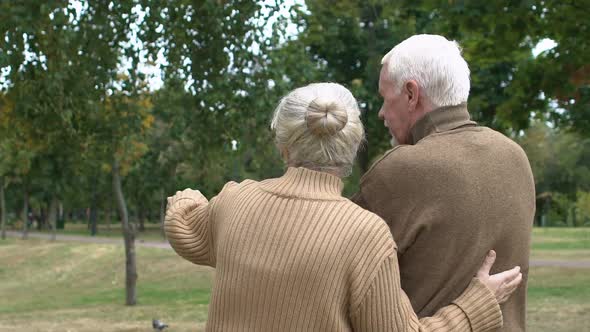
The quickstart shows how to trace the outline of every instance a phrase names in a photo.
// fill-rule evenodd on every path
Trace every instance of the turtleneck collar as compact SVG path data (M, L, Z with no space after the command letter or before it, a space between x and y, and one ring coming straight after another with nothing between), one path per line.
M436 109L428 113L412 127L410 137L410 144L415 144L423 138L431 134L443 132L466 126L476 126L476 122L470 120L470 116L468 112L466 103L454 106L447 106Z
M276 194L281 196L305 198L308 199L333 200L345 200L341 195L343 187L343 181L338 177L328 173L316 171L301 167L289 167L284 175L279 178L265 180L261 182L262 189Z

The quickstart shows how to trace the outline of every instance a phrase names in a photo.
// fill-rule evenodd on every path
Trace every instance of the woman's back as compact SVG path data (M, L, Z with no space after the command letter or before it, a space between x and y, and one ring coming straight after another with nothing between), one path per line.
M374 274L383 260L394 252L394 243L384 222L370 212L363 210L340 195L342 181L334 176L301 168L290 168L283 177L260 182L246 181L240 184L230 183L212 203L210 215L212 247L216 276L209 313L208 330L294 330L343 331L350 330L349 316L370 283L368 279Z

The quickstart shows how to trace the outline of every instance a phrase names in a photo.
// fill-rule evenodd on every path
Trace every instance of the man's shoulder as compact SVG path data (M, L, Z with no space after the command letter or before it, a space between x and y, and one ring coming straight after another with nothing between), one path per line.
M414 147L416 148L414 152L421 155L426 151L433 149L439 151L448 148L452 149L452 144L449 146L450 141L454 144L467 144L471 145L478 142L487 146L487 148L494 150L507 150L517 154L524 155L524 150L513 139L498 131L488 127L479 125L474 126L459 128L453 130L432 134L419 141Z
M514 156L518 156L526 158L526 153L518 143L511 138L500 132L488 127L480 126L482 129L482 133L488 137L492 142L491 146L499 150L503 150L509 152Z
M418 172L422 172L424 167L428 167L431 163L425 162L431 154L428 151L429 147L425 146L411 145L402 145L395 146L395 147L387 151L373 162L371 166L363 177L383 177L388 178L392 176L407 175Z
M408 162L412 161L412 145L398 145L387 151L373 162L371 166L366 173L378 172L383 170L401 166Z

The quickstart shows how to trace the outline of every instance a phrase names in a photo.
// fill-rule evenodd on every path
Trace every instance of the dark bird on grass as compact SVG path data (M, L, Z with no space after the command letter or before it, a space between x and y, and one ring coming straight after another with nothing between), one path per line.
M154 330L163 331L164 329L168 327L168 325L161 321L156 319L153 319L152 321L152 325L154 329Z

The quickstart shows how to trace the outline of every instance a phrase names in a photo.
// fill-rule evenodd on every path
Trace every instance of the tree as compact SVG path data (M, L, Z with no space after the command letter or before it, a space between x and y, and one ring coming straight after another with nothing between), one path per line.
M583 136L588 137L590 130L590 37L590 2L586 0L580 1L558 1L554 0L544 1L533 1L532 7L539 20L537 25L532 27L534 39L548 38L557 43L555 47L539 55L532 67L531 71L537 73L535 82L549 99L555 101L557 105L551 109L550 118L559 125L565 127L570 127Z
M569 218L573 221L569 224L576 225L576 216L574 209L576 202L580 199L579 195L590 190L590 169L588 161L590 157L590 140L575 132L569 132L563 129L550 128L546 123L536 121L529 129L525 131L523 136L517 138L517 142L523 147L530 161L534 176L537 195L537 217L541 218L550 213L552 218L548 222L563 221Z
M586 77L588 58L587 45L589 13L586 7L572 1L529 1L507 2L425 1L420 2L400 1L393 3L381 0L365 1L350 0L340 1L315 0L306 2L307 9L296 9L295 21L303 28L298 41L308 55L324 73L323 80L332 80L342 83L351 89L365 112L363 119L367 133L368 148L359 155L361 173L368 169L369 162L388 148L387 134L376 115L381 104L376 91L381 58L395 45L412 35L422 33L439 34L458 41L463 48L463 54L471 68L471 88L469 108L473 118L480 123L515 137L519 131L528 128L532 118L548 119L559 126L571 126L575 128L586 128L590 116L586 91L589 83ZM559 46L535 58L532 54L533 47L545 37L556 41ZM557 100L558 108L553 107L552 100ZM590 131L582 130L583 135Z
M577 196L578 196L575 206L577 210L579 223L574 223L574 226L581 225L588 225L590 222L590 192L586 192L580 191Z
M10 182L21 183L23 190L23 211L22 215L23 227L23 239L27 239L28 219L27 215L29 207L29 174L31 171L32 161L40 148L38 144L31 138L31 126L16 116L16 112L14 99L22 98L11 89L10 93L4 93L0 94L0 157L0 175L4 180L4 185L3 190Z
M56 221L56 211L65 187L69 186L70 174L80 152L80 143L83 139L79 132L81 115L87 109L86 90L89 85L79 84L84 82L83 72L75 63L82 40L77 37L77 32L72 23L77 11L65 1L48 4L26 2L19 5L5 5L8 24L2 26L2 33L5 37L10 73L8 77L11 84L10 93L15 101L15 109L11 122L24 124L20 127L26 127L26 137L30 143L29 150L36 151L31 160L32 169L39 185L43 187L43 197L49 210L49 219L52 232L52 239L55 239ZM29 187L31 178L23 178L25 188ZM86 77L86 83L91 81Z

